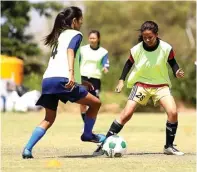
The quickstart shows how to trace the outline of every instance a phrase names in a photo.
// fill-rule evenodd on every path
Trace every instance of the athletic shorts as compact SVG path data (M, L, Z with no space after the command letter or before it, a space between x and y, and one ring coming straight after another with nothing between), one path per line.
M92 91L90 91L90 93L98 98L99 98L99 94L101 90L101 80L99 79L93 78L89 78L85 76L82 76L82 81L87 81L91 83L94 87L94 90Z
M171 96L171 94L170 90L168 86L156 87L153 88L153 87L146 88L142 86L140 86L134 85L132 89L128 98L128 100L133 100L142 105L146 105L149 99L152 98L154 105L156 106L158 101L162 98L166 96Z
M67 101L74 102L75 102L87 96L88 92L82 85L76 84L75 85L72 89L65 88L65 84L69 83L68 82L68 78L58 77L50 77L52 78L47 78L43 79L42 86L42 94L38 101L37 101L36 105L39 105L52 110L56 111L57 109L59 100L66 104Z

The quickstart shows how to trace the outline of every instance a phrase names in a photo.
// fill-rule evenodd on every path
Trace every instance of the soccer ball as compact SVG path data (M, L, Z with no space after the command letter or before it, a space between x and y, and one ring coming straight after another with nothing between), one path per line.
M126 152L127 144L126 146L126 141L121 137L117 135L112 135L114 136L109 136L111 137L107 138L103 146L103 150L106 155L111 158L116 157L122 157Z

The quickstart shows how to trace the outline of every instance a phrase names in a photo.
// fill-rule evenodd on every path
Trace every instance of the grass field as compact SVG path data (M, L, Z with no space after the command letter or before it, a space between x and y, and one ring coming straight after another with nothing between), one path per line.
M121 132L120 135L124 137L127 142L128 149L125 157L112 159L104 157L92 157L91 155L96 147L96 144L90 143L84 143L79 140L82 129L82 122L80 116L76 114L68 114L64 113L58 114L56 121L54 125L36 146L33 151L35 159L29 160L23 160L21 157L21 152L36 125L43 119L43 113L30 113L26 114L12 113L6 113L2 115L2 172L50 172L54 171L63 172L88 172L92 171L99 172L111 171L118 172L187 172L194 172L196 168L196 123L195 114L188 114L180 113L179 118L179 126L175 142L180 150L186 153L184 156L169 156L162 154L163 147L165 140L165 126L166 118L165 114L135 114L132 119ZM103 113L99 115L94 131L104 134L107 130L116 116L116 114L105 114Z

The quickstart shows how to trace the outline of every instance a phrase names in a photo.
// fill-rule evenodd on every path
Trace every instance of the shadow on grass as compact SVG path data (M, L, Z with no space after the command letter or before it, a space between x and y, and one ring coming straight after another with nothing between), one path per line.
M58 156L58 158L94 158L97 156L89 155L67 155L63 156Z
M94 158L97 156L89 155L65 155L61 156L53 156L43 157L47 159L50 158L48 159L53 158L85 158L83 159L88 158Z
M138 152L134 153L130 153L125 155L161 155L168 156L161 152ZM195 155L196 157L196 153L190 153L192 152L189 153L185 153L184 156L187 155Z
M61 156L53 156L43 157L47 159L54 158L85 158L83 159L90 158L107 158L107 156L105 155L98 156L90 155L65 155ZM151 155L160 155L169 156L167 155L166 155L161 152L141 152L137 153L137 152L135 153L129 153L125 155L128 156L136 156ZM191 155L196 156L196 153L185 153L184 156Z
M130 153L125 155L162 155L164 153L160 152L137 152L135 153Z
M44 157L47 158L105 158L108 156L104 155L99 156L89 155L66 155L64 156L58 156ZM131 155L132 157L132 155L136 156L141 155L161 155L164 153L158 152L142 152L138 153L132 153L126 154L126 156Z

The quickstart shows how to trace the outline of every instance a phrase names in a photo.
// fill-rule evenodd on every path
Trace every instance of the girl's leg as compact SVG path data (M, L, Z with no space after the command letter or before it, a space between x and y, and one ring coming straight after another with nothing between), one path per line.
M101 104L100 100L96 97L89 93L88 93L86 97L79 100L75 103L86 105L89 107L86 113L84 120L84 132L81 137L82 141L99 142L101 142L104 138L99 135L94 135L92 132L92 130L94 126L98 112L100 108Z
M87 106L85 105L80 105L80 111L83 122L84 121L87 109Z
M33 158L32 153L31 153L33 148L38 141L44 136L48 128L50 128L54 122L56 117L56 111L55 111L45 108L46 112L44 120L37 126L33 132L31 137L25 147L23 151L22 157L25 158Z
M88 117L95 118L97 117L97 114L99 110L101 105L101 101L96 97L89 93L88 93L86 97L81 99L75 102L81 105L85 105L89 107L86 113Z
M118 134L126 123L130 120L136 108L138 103L132 100L128 100L126 105L124 109L123 109L121 113L116 120L115 119L113 123L112 123L110 128L106 136L106 138L112 136L110 135Z
M178 125L178 117L177 108L173 97L171 96L167 96L162 98L159 100L160 105L164 108L167 114L168 118L166 124L166 144L164 148L164 153L169 154L179 155L183 155L184 154L173 147L173 144L175 137Z
M178 116L175 102L172 96L167 96L162 98L161 98L159 102L161 105L165 110L167 114L166 131L166 146L173 145L173 143L175 136L178 125Z
M81 104L80 107L81 116L84 122L85 117L88 107L88 106ZM99 90L94 90L92 91L88 92L99 99L99 97L97 93L96 92L98 91L99 93ZM94 86L97 85L99 84L97 84L95 82ZM100 87L101 86L99 86L99 87Z
M136 108L138 103L132 100L128 100L126 105L124 109L122 111L118 118L115 120L113 122L110 127L110 128L107 133L106 138L107 138L115 134L118 134L126 123L130 120ZM104 142L94 151L94 155L101 155L103 154L102 147L104 143Z

